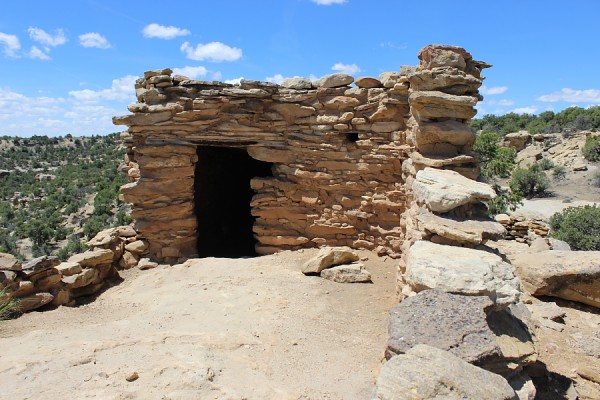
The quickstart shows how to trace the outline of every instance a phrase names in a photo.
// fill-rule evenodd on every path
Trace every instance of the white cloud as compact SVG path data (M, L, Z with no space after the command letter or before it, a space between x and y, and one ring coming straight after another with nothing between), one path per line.
M195 79L199 77L203 77L207 75L208 71L206 67L200 66L193 67L191 66L184 66L186 67L178 68L173 68L173 73L175 74L182 75L188 77L192 79Z
M379 44L380 47L385 48L390 48L398 50L403 50L408 48L408 45L405 43L399 45L394 43L395 42L387 41Z
M505 93L508 89L508 87L504 86L488 87L484 85L485 86L481 86L480 90L481 94L486 95L495 95Z
M107 49L111 47L111 46L107 39L100 34L96 32L89 32L79 36L79 41L81 46L88 48L92 47L94 48Z
M332 70L341 72L346 73L350 75L353 75L359 72L361 72L361 70L356 64L352 64L336 63L331 68Z
M222 73L219 71L214 71L216 72L212 72L212 79L216 81L220 81L222 78Z
M47 47L55 47L66 43L67 39L62 29L57 29L54 36L37 27L29 27L28 29L29 35L31 39L38 42Z
M101 100L130 101L135 101L135 92L134 87L137 76L129 75L113 80L112 83L111 88L107 89L97 90L86 89L74 91L70 91L69 95L80 101L91 103L95 103Z
M320 5L326 5L339 4L343 4L347 2L347 0L310 0L314 3Z
M3 53L7 56L12 57L18 57L17 52L20 48L20 44L19 40L17 36L4 33L0 32L0 42L4 47Z
M511 106L515 104L515 102L511 100L505 99L503 99L498 101L498 105L505 106Z
M267 77L264 79L268 82L276 83L277 84L281 84L285 78L282 74L276 74L273 76Z
M184 29L173 26L164 26L156 23L152 23L144 27L142 31L144 37L149 38L172 39L181 36L186 36L192 34L188 29Z
M561 101L577 103L586 102L600 102L600 90L594 89L581 90L577 90L569 88L564 88L559 91L554 92L546 95L540 96L537 100L545 102L556 102Z
M518 114L533 114L535 113L540 109L536 106L530 106L526 107L522 107L514 109L509 112L512 112Z
M240 77L238 78L237 78L226 80L224 82L229 84L238 85L240 84L241 80L245 79L243 78L245 77Z
M231 47L220 42L213 42L205 44L199 44L194 48L189 42L185 42L181 45L180 50L185 53L187 58L190 59L200 61L206 60L214 62L229 61L236 61L242 57L242 50L239 48Z
M34 59L38 59L46 61L51 59L49 56L37 47L33 45L28 54L28 57Z

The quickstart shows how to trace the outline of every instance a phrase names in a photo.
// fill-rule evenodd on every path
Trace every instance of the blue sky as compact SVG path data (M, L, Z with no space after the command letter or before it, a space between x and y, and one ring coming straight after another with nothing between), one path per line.
M488 113L559 111L573 105L583 107L600 104L600 0L552 1L452 1L432 0L424 2L394 0L265 0L175 1L56 0L6 1L2 6L0 19L0 135L80 135L103 134L122 130L111 123L111 116L127 113L127 105L134 101L133 81L146 70L169 67L197 79L232 81L240 78L277 81L290 76L320 76L342 70L357 76L376 76L385 71L397 71L401 65L416 65L418 50L431 42L463 46L477 58L495 65L484 72L487 77L482 90L486 100L479 105L479 116Z

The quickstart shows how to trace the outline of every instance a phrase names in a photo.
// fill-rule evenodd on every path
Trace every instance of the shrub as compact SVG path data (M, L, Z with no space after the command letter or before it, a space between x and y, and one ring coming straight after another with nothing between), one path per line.
M555 165L553 161L547 158L543 158L537 162L537 164L541 170L546 171L551 169L555 167Z
M579 207L569 207L560 212L553 215L550 220L553 231L551 235L556 238L565 241L575 250L596 251L600 251L600 207L587 205Z
M19 305L18 301L11 298L7 291L7 287L0 288L0 320L5 320L10 318L19 311Z
M517 193L510 191L512 190L505 189L496 184L493 187L497 194L496 198L489 200L485 202L488 208L488 215L493 216L508 212L509 210L514 211L518 206L522 204L522 196Z
M563 166L559 165L555 165L553 168L553 176L555 180L561 180L565 178L566 174L566 168Z
M509 185L512 191L524 197L529 198L539 195L543 195L549 187L549 180L545 173L535 164L526 169L520 168L514 171Z
M600 137L587 136L585 144L582 150L583 155L587 160L592 161L600 161Z
M505 148L498 145L499 138L495 132L487 131L483 131L477 138L472 149L479 155L481 163L481 173L483 180L488 181L496 177L509 177L511 171L515 165L516 150L509 148Z

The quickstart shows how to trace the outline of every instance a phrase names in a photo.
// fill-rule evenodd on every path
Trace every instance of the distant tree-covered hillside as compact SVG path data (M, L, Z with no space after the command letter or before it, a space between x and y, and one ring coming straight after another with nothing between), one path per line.
M470 123L471 128L475 131L493 131L503 136L509 133L526 130L533 134L540 133L557 133L561 132L565 129L573 129L577 131L583 130L600 129L600 106L590 107L591 108L570 107L558 113L550 111L543 112L538 115L509 113L501 116L490 115L486 115L481 118L473 119Z
M30 138L0 137L0 251L20 256L18 240L31 238L33 256L56 253L63 258L83 248L82 242L106 227L128 223L129 218L124 205L118 202L118 188L126 182L126 177L118 172L118 165L124 154L124 149L119 145L118 134L77 138L70 136L54 138L35 136Z

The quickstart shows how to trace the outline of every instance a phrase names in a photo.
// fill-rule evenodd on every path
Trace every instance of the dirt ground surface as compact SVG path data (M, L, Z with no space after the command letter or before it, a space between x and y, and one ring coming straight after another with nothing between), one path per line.
M381 364L387 338L388 313L395 301L395 279L397 262L365 251L359 252L373 277L373 284L342 284L302 274L299 267L317 251L305 250L247 259L196 259L173 267L163 266L148 271L132 270L122 272L123 282L108 289L92 302L75 308L62 307L49 311L28 313L15 320L0 323L0 346L2 353L0 368L0 399L74 398L133 399L368 399Z

